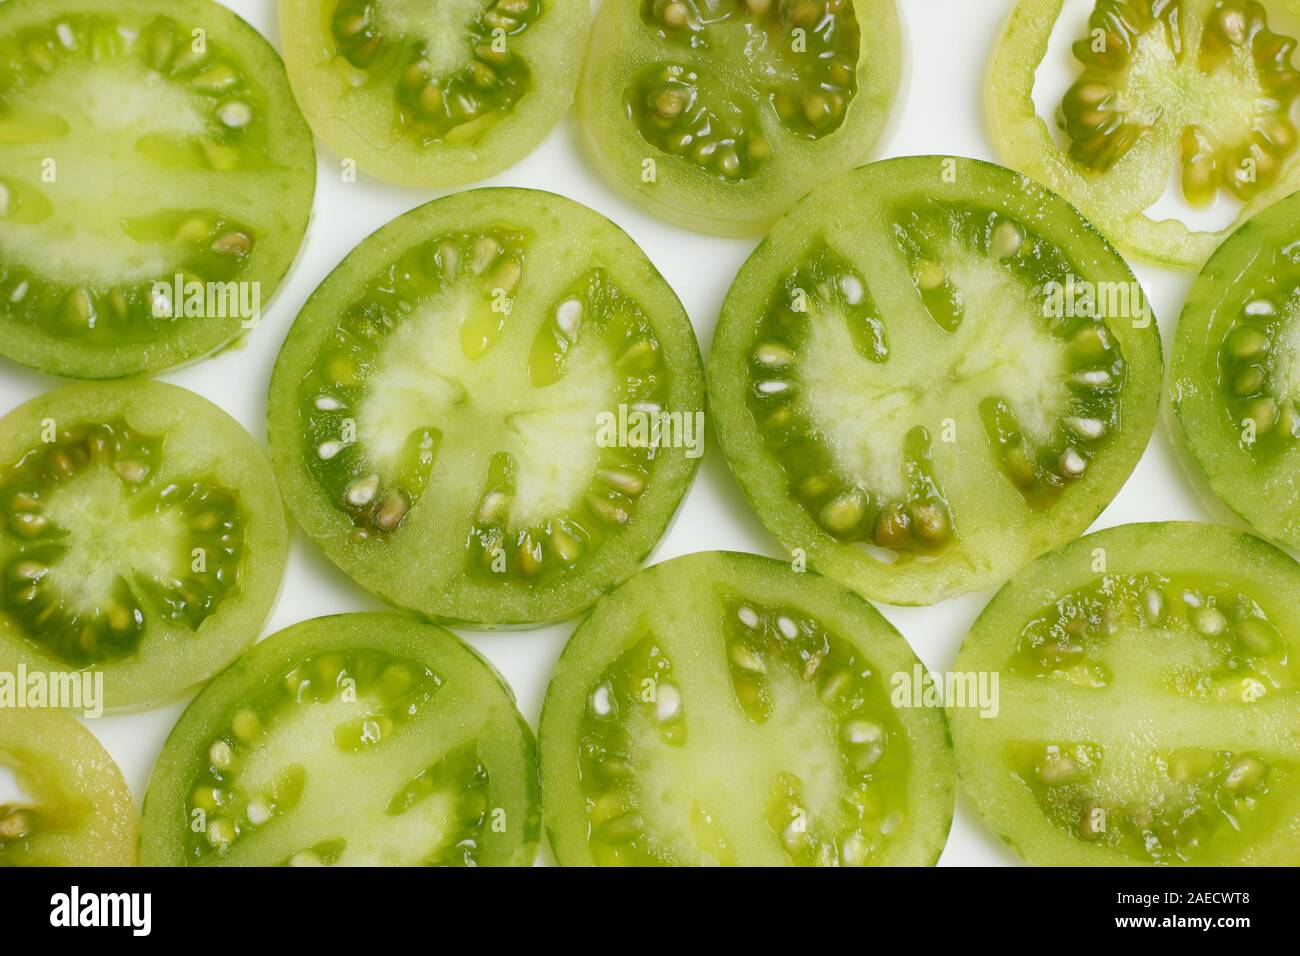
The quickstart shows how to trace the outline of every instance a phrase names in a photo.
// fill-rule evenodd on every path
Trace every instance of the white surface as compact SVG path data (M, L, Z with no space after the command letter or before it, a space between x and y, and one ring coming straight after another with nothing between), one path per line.
M319 179L314 214L301 258L244 347L160 377L209 397L264 440L266 390L277 351L298 310L312 290L357 243L398 214L436 197L433 193L387 186L365 179L345 186L339 179L339 158L318 142ZM997 159L984 129L982 95L986 61L1011 0L900 0L911 67L893 136L883 145L882 156L943 153ZM724 292L756 241L709 238L672 227L622 201L599 179L577 146L573 120L569 115L535 153L509 171L482 184L542 188L582 202L614 220L636 240L672 285L692 318L706 356ZM652 563L696 550L731 549L781 556L781 551L744 502L715 444L710 447L675 523L652 558ZM1211 518L1181 474L1163 420L1131 479L1094 527L1144 520ZM322 614L384 607L332 566L309 540L295 530L283 593L264 634ZM535 728L551 667L574 626L572 622L533 631L497 633L457 632L496 665L515 689L522 712ZM149 711L88 722L118 762L137 800L142 799L153 760L187 700ZM931 669L950 667L967 628L992 592L969 595L924 609L881 608ZM1005 864L1017 861L983 826L969 801L961 796L943 864ZM1192 275L1134 263L1134 268L1153 302L1167 347ZM60 383L4 361L0 368L0 413ZM225 1L279 46L273 0ZM1057 58L1042 70L1043 82L1061 90L1069 83L1068 44L1054 43Z

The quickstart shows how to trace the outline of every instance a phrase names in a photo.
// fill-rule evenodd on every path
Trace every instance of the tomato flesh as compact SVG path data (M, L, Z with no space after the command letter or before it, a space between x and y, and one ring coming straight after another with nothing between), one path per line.
M1125 252L1180 266L1199 266L1232 229L1257 211L1300 188L1300 164L1295 159L1296 131L1290 113L1300 91L1300 74L1293 59L1295 40L1275 24L1294 21L1300 9L1295 0L1189 0L1175 4L1138 0L1097 0L1083 33L1073 45L1079 75L1062 99L1057 117L1066 141L1058 144L1032 101L1036 75L1063 7L1063 0L1018 0L992 57L986 95L991 131L1005 162L1067 197ZM1211 205L1222 196L1242 204L1233 225L1219 231L1191 229L1178 219L1154 219L1145 212L1166 194L1173 160L1183 199L1196 208Z
M634 3L604 2L597 16L576 104L586 147L610 183L652 212L685 227L727 236L760 233L814 185L865 161L888 121L900 79L902 55L894 0L760 0L724 8L689 0L645 0Z
M45 371L79 378L116 378L168 368L207 355L254 326L295 257L307 225L315 183L314 153L309 131L294 101L277 54L250 26L218 4L203 0L105 5L87 0L13 0L0 9L0 282L0 354Z
M1117 491L1146 445L1158 407L1161 370L1159 335L1133 274L1110 246L1063 200L1003 167L945 156L888 160L861 168L811 194L784 218L744 265L728 294L710 358L711 405L721 448L763 521L789 549L802 551L814 566L874 599L918 605L996 584L1028 560L1083 530Z
M1296 667L1297 633L1291 610L1300 591L1300 569L1290 557L1253 537L1213 525L1172 523L1121 526L1087 536L1031 565L996 595L969 633L953 668L959 673L1000 672L1000 709L991 720L972 710L949 707L961 778L990 827L1030 862L1054 865L1295 865L1300 858L1300 748L1300 670Z
M566 646L548 690L540 731L546 827L561 865L929 865L940 855L952 815L953 771L943 720L938 710L895 708L889 697L894 675L919 673L920 665L903 639L868 604L826 579L753 555L706 553L679 558L646 570L602 601Z
M628 236L590 210L550 194L514 189L476 190L433 202L395 221L361 244L311 297L287 338L271 384L270 433L273 456L290 504L304 529L359 583L397 606L477 626L532 624L575 614L633 571L662 533L692 476L699 455L703 397L702 374L692 327L672 292Z
M1300 283L1300 197L1292 196L1246 222L1210 259L1192 287L1177 328L1171 372L1172 408L1196 484L1271 539L1300 547L1300 499L1293 486L1300 463L1300 420L1296 406L1298 358L1295 349Z
M120 770L91 733L64 711L0 708L0 765L12 771L26 799L0 805L0 866L127 866L135 864L137 852L138 815Z
M445 865L452 866L531 864L540 833L534 741L507 688L487 664L446 630L388 614L351 614L305 621L265 640L211 682L185 711L164 747L149 784L143 821L142 862L146 865Z
M104 674L105 705L114 709L138 706L173 696L214 674L256 637L277 596L287 554L287 530L273 475L265 456L241 426L203 398L174 386L144 380L70 386L34 399L0 420L0 569L0 668L47 672L88 670Z
M288 0L280 5L280 25L289 75L314 131L341 156L378 179L410 186L447 187L484 179L514 164L539 144L568 109L576 85L589 14L582 0L440 0L436 4L414 0Z

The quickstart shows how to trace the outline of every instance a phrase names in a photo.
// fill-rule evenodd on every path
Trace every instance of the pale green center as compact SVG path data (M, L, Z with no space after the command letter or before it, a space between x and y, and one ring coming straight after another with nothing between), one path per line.
M160 194L159 167L140 153L139 145L147 136L176 141L176 150L193 148L193 138L209 127L200 99L152 72L130 64L68 65L24 91L22 104L5 122L6 137L26 140L7 149L4 175L33 197L26 215L0 219L0 251L6 260L68 285L98 278L107 282L166 281L172 277L176 255L171 243L139 244L127 235L123 224L164 208L184 208L205 198L191 193Z
M135 573L165 582L175 576L178 561L187 569L191 558L185 550L186 530L180 518L171 510L136 509L123 482L106 466L90 468L53 492L42 514L69 534L59 540L68 550L50 569L47 579L71 606L89 612L104 607L120 574L130 581Z
M800 407L826 439L838 466L863 480L866 486L887 495L902 496L908 489L904 466L904 438L913 427L923 424L934 435L941 433L944 421L970 412L986 396L1000 396L1010 404L1029 438L1046 443L1070 399L1065 372L1065 348L1047 331L1042 302L1034 299L1022 283L983 256L955 253L944 261L950 279L964 294L965 314L961 326L927 349L924 366L908 361L871 362L857 353L844 315L809 301L809 332L796 369ZM907 346L894 340L906 333L897 325L887 328L896 353Z
M480 357L470 358L460 344L461 325L490 316L490 300L464 292L453 292L429 302L402 323L384 345L359 414L359 440L380 469L391 468L408 436L419 429L434 427L443 433L441 453L476 458L473 468L446 469L435 465L434 481L465 481L473 492L480 491L491 453L508 452L517 464L517 483L510 514L513 526L534 526L571 505L582 496L598 466L600 449L596 441L598 414L613 408L617 378L599 340L581 340L570 352L565 376L543 388L528 388L526 337L504 335Z

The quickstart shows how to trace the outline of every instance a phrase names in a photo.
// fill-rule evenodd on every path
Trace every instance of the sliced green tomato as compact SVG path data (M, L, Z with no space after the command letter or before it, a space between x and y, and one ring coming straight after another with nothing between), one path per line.
M338 154L379 179L411 186L446 187L482 180L516 163L540 143L570 106L577 81L589 15L586 0L284 0L280 4L280 26L287 67L295 91L315 132Z
M1064 201L1031 181L995 165L946 157L915 157L864 166L814 192L783 219L744 265L727 297L710 358L710 402L721 449L762 520L789 549L800 549L815 567L870 597L901 604L922 604L1000 583L1025 562L1082 532L1117 492L1148 442L1158 407L1162 366L1157 328L1132 273L1101 236Z
M393 221L356 248L310 298L285 341L270 388L271 453L291 508L304 530L359 584L396 606L474 626L523 625L575 615L632 572L656 544L685 492L703 448L703 377L694 332L676 296L629 237L602 216L561 197L526 189L470 191L428 204Z
M999 674L999 709L988 719L975 709L952 706L948 710L962 780L990 827L1029 862L1050 865L1184 864L1201 865L1300 865L1300 633L1293 611L1300 600L1300 565L1257 538L1210 524L1167 523L1120 526L1087 536L1033 563L1001 590L976 622L953 665L957 674Z
M724 5L708 0L606 0L597 16L576 103L584 142L594 162L611 183L652 213L691 229L722 235L758 234L814 186L865 161L887 124L902 75L902 47L894 0L749 0Z
M277 54L252 28L223 7L208 0L178 0L105 4L96 0L11 0L0 5L0 355L61 376L111 378L160 370L209 354L253 326L294 259L305 232L314 192L315 162L310 133L294 101Z
M137 856L138 814L119 768L91 733L65 711L28 709L0 708L0 767L12 772L24 798L11 803L0 803L0 866L134 866Z
M1172 405L1197 487L1208 491L1263 534L1293 547L1300 547L1300 493L1295 485L1300 465L1300 194L1295 194L1249 220L1212 256L1192 287L1176 332L1171 373Z
M1300 16L1298 0L1098 0L1073 49L1079 75L1060 103L1057 120L1068 146L1063 149L1036 110L1033 95L1036 73L1063 7L1063 0L1018 0L992 58L986 93L991 133L1006 162L1068 198L1125 252L1179 266L1200 266L1237 223L1300 187L1300 163L1295 160L1296 130L1290 113L1300 92L1300 75L1292 59L1296 40L1271 28ZM1178 219L1155 220L1145 212L1167 193L1173 163L1184 197L1193 207L1234 200L1243 204L1235 223L1221 231L1193 230Z
M112 709L134 707L175 695L212 675L255 640L277 597L288 549L284 512L265 454L239 424L203 398L170 384L140 381L68 386L32 400L0 420L0 670L55 672L90 670L103 674L105 705Z
M955 773L943 715L938 709L896 707L890 700L899 675L916 681L924 670L904 639L869 604L827 579L754 555L714 552L678 558L645 570L601 602L567 644L548 690L540 730L545 825L557 859L563 865L931 865L944 846L952 815Z
M531 864L540 838L539 799L534 739L503 681L481 658L444 629L390 614L350 614L311 620L272 635L211 682L188 707L170 735L149 781L142 828L141 863L156 866L207 865L277 866L366 865L502 866Z

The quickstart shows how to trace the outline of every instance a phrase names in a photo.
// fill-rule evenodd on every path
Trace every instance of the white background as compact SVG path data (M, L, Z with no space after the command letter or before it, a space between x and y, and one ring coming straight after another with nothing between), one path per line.
M441 194L389 186L365 179L345 186L340 180L339 158L318 142L319 180L313 217L300 260L243 347L160 377L206 396L240 421L259 441L265 438L266 391L277 351L300 306L319 281L361 240L397 215ZM909 64L893 133L882 143L881 156L944 153L996 160L983 120L983 86L989 52L1012 0L900 0ZM570 114L535 152L509 171L482 184L530 187L556 192L594 208L621 226L638 242L678 294L691 317L706 356L724 292L757 241L706 238L660 222L615 196L597 176L579 148ZM745 503L713 441L674 524L651 559L652 563L699 550L724 549L783 555ZM1094 527L1144 520L1210 518L1178 466L1163 420L1134 474ZM309 540L295 530L283 592L264 635L321 614L383 608L326 560ZM489 633L457 632L495 664L515 690L522 713L535 728L551 668L574 626L572 622L532 631ZM152 762L188 698L165 707L87 722L120 765L138 803L143 797ZM970 623L992 594L967 595L926 609L881 607L931 670L949 667ZM961 795L942 864L1008 864L1017 858L986 831L969 801ZM1191 275L1134 262L1155 309L1167 348ZM1035 94L1046 116L1072 78L1066 31L1058 29ZM0 413L60 383L0 360ZM225 0L279 47L274 3L269 0ZM1092 5L1085 0L1072 0L1066 7L1077 26ZM1235 213L1222 202L1204 224L1221 225Z

